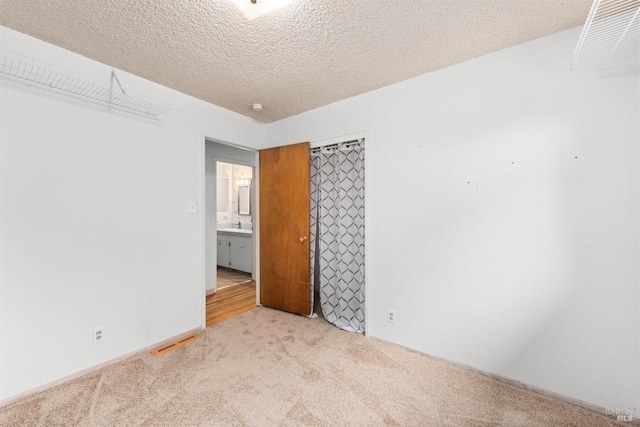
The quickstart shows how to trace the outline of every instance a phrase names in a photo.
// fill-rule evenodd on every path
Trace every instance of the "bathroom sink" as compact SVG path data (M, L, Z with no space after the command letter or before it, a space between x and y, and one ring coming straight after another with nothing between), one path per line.
M244 234L252 234L252 230L245 229L231 228L222 228L224 229L219 229L216 231L233 233Z

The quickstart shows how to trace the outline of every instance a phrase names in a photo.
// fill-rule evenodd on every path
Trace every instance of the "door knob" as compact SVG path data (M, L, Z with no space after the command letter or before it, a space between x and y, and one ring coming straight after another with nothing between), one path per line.
M299 238L300 242L303 242L307 240L307 238L308 237L304 236Z

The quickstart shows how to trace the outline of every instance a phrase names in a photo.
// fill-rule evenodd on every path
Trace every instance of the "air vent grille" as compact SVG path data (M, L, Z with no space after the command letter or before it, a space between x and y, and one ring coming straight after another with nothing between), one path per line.
M640 0L594 0L592 7L583 29L571 62L571 69L592 66L631 64L640 64Z
M183 346L200 338L200 336L196 334L193 334L188 336L174 342L165 345L159 348L152 351L151 354L156 356L164 354Z

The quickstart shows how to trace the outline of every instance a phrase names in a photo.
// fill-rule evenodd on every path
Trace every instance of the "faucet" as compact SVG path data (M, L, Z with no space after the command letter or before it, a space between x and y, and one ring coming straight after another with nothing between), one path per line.
M237 224L239 230L240 228L241 230L241 224L242 226L240 219Z

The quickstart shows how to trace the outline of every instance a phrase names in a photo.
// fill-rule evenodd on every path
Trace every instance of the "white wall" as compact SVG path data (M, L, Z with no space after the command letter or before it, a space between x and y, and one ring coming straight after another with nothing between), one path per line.
M639 75L632 73L602 76L566 70L580 29L574 29L461 64L269 125L269 142L265 144L265 125L119 71L120 80L128 91L150 96L173 107L159 122L132 117L0 79L0 400L202 325L203 214L186 214L187 200L202 201L203 136L252 148L317 140L367 130L367 276L370 335L606 407L640 407L639 184ZM108 82L110 68L0 26L0 46ZM104 325L106 341L96 346L90 344L91 328ZM387 306L398 310L395 326L384 322ZM400 216L394 206L407 205Z
M370 335L587 402L610 408L640 408L639 195L640 77L637 72L602 75L590 72L569 72L568 66L580 29L576 28L444 69L269 125L269 147L366 130L367 279ZM387 307L398 311L395 325L385 321ZM393 207L404 206L401 214Z
M258 149L266 137L266 127L248 118L121 72L117 73L126 91L152 97L173 109L155 121L135 117L0 79L0 401L76 372L201 326L203 311L203 215L187 213L187 201L196 200L202 208L205 136ZM10 30L0 27L0 47L109 83L111 68ZM91 328L104 326L105 342L91 345Z

